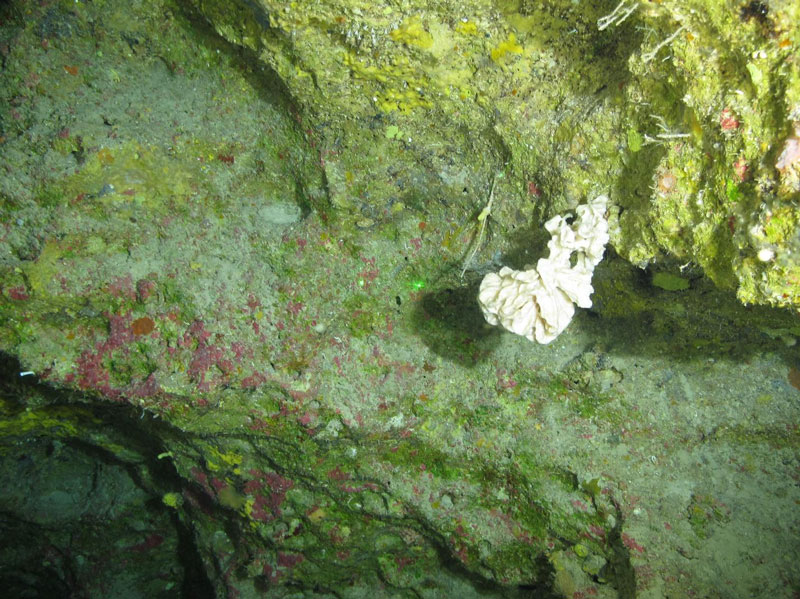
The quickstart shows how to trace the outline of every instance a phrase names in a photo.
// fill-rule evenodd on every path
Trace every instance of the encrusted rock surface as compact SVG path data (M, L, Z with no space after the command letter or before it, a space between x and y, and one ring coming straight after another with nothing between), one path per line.
M793 3L642 3L621 23L597 29L613 6L565 3L420 3L108 2L7 2L0 18L0 223L0 483L3 488L0 587L14 592L101 597L492 597L790 596L798 587L798 325L794 312L746 303L796 306L796 166L791 157L797 79ZM547 252L542 223L603 192L613 199L611 250L595 271L591 311L581 311L557 340L542 347L485 325L476 300L480 275L506 264L519 269ZM473 253L491 181L502 171L485 236L462 278L464 260ZM94 547L85 531L104 534Z

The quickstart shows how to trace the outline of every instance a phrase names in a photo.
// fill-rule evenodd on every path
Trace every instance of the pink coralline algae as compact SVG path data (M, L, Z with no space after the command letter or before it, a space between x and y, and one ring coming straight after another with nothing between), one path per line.
M87 350L78 358L77 363L78 385L80 389L102 389L107 387L109 380L109 374L103 362L104 355L102 351L92 352Z
M293 553L288 553L278 552L274 568L272 564L264 564L262 572L272 583L279 581L293 569L305 560L303 554Z
M130 274L123 277L117 277L108 283L106 287L106 291L113 296L117 298L121 298L131 300L136 300L137 294Z
M22 301L30 299L30 296L27 292L26 288L22 286L17 286L6 289L6 292L9 298L14 299L12 300Z
M644 553L645 550L644 547L637 542L631 537L625 533L621 534L622 541L626 548L630 549L638 553Z
M725 108L722 112L720 116L720 123L721 129L725 131L729 131L734 130L738 128L740 124L738 120L733 112L730 108Z
M203 321L197 320L189 327L179 342L182 347L195 347L188 367L188 374L197 383L199 391L209 391L213 384L206 378L210 369L216 366L225 376L233 370L233 362L226 357L226 352L221 346L209 343L212 334L206 330Z
M287 491L294 486L294 482L273 472L263 472L253 469L249 473L255 477L245 484L244 490L246 494L255 496L250 514L253 519L260 522L270 522L281 515L280 507L285 500Z
M92 348L84 350L75 362L75 372L66 375L64 380L68 383L76 382L79 389L99 391L109 399L118 400L153 397L161 391L156 375L152 372L143 377L134 377L123 386L113 386L112 381L112 364L115 357L121 358L129 356L131 343L137 339L154 332L155 323L150 316L132 320L131 313L121 314L105 313L108 323L108 333L105 340L95 342Z
M156 285L154 281L145 279L139 279L136 284L136 293L138 301L142 302L148 299L155 291Z
M119 389L112 389L109 384L110 372L105 360L112 352L125 346L133 340L134 336L130 322L130 314L120 315L107 313L109 332L107 339L96 343L93 351L89 350L84 351L76 361L79 389L94 389L102 392L111 398L118 398L120 394Z

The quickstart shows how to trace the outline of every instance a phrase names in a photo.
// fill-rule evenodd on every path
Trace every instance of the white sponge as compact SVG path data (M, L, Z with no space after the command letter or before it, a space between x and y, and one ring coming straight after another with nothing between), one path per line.
M605 215L608 199L604 194L576 208L577 218L571 226L562 216L555 216L544 224L551 237L548 246L550 253L548 257L539 259L535 269L519 271L504 267L499 272L486 275L481 283L478 299L485 318L492 325L500 325L514 333L543 344L549 343L565 329L574 315L575 304L583 308L591 308L592 278L594 268L600 261L609 238L607 221Z

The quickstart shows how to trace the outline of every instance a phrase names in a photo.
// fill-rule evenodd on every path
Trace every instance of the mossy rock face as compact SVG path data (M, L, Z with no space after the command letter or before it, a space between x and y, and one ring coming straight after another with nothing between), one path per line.
M462 2L375 4L363 2L219 2L199 0L193 3L223 37L254 52L277 76L296 105L304 126L315 136L336 217L355 222L382 222L400 206L418 211L427 219L452 221L463 227L487 202L491 183L500 173L492 217L497 232L492 249L518 253L531 245L531 231L539 231L542 216L569 209L609 189L609 173L621 173L622 160L614 133L619 126L623 96L619 89L626 75L626 62L637 41L597 31L596 21L602 14L599 8L562 2L540 6L530 3L495 3L478 0Z
M800 39L796 25L800 14L797 2L755 3L665 2L639 15L640 25L648 27L641 51L629 59L630 82L626 89L629 162L627 177L620 180L621 200L627 210L621 215L616 249L634 263L655 262L664 251L681 261L697 263L719 286L735 289L742 302L796 307L800 304L797 253L800 248L798 225L800 194L800 155L796 152L800 113L800 69L795 58Z
M800 44L798 5L791 1L747 4L701 0L640 5L623 3L616 13L588 3L464 2L377 4L346 1L229 3L198 0L194 3L224 37L253 51L276 72L310 124L328 138L337 137L336 157L325 166L329 182L348 180L367 198L392 193L384 179L410 161L424 161L434 172L430 193L466 213L473 211L483 191L471 187L465 199L448 179L454 154L469 179L489 178L497 169L508 172L494 216L503 231L501 246L508 251L525 244L518 232L536 226L543 215L571 208L587 196L608 192L621 215L611 241L620 254L639 266L660 261L664 255L699 265L719 286L736 290L743 303L800 306L800 237L798 231L800 192L800 70L794 57ZM365 210L365 205L336 192L333 201L344 210ZM387 163L372 162L378 153Z

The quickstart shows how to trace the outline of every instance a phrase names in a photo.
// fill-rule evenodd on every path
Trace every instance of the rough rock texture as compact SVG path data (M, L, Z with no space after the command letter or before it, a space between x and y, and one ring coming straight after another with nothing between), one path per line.
M733 287L750 303L798 303L789 250L796 241L796 164L791 160L797 31L788 29L790 2L678 8L673 2L642 4L623 23L598 30L597 21L615 6L562 3L358 3L69 2L4 4L0 18L0 223L0 483L2 487L0 586L21 596L150 597L664 597L791 597L800 584L798 548L798 324L793 311L740 304ZM614 248L595 271L592 312L581 312L554 343L540 347L485 325L475 298L481 273L534 262L547 251L543 221L605 191L617 205ZM702 79L728 90L696 56L733 56L718 72L766 76L770 89L744 86L742 95L676 93ZM754 207L746 225L715 208L709 218L719 244L704 235L705 212L678 212L690 182L704 201L729 201L735 216ZM482 244L478 220L498 172L503 172ZM748 166L741 181L720 187L741 154ZM686 21L686 30L643 60ZM689 133L672 144L657 135ZM730 37L708 35L714 22ZM664 225L673 213L683 228Z
M528 224L535 208L555 213L600 193L608 193L621 213L613 246L630 261L641 266L667 259L697 265L720 286L735 289L742 302L799 307L800 303L800 66L798 58L800 7L794 0L767 2L667 1L656 3L622 1L614 12L611 3L453 1L377 3L346 0L307 2L193 0L222 35L250 49L274 69L317 126L336 132L335 158L324 165L335 205L363 209L341 184L352 183L363 194L386 194L383 182L346 179L361 156L355 137L364 138L366 128L403 144L442 171L448 157L459 156L453 168L473 178L493 160L509 170L505 207L495 217L506 232ZM433 198L449 195L444 188L434 186ZM393 170L392 159L383 168Z

